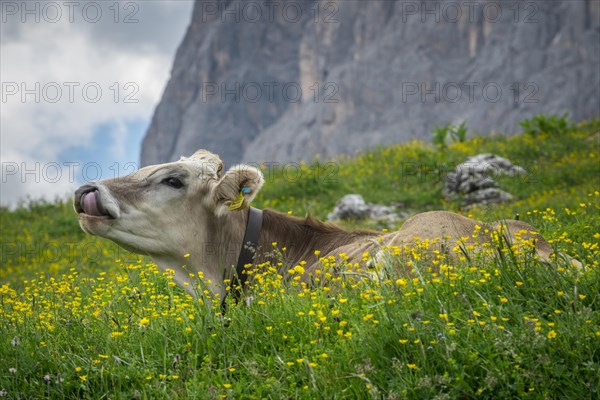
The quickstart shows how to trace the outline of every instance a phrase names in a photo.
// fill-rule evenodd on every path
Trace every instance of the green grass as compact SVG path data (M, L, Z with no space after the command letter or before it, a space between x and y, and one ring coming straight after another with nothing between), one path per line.
M273 169L255 205L325 217L340 197L350 192L362 194L367 201L386 204L399 203L412 212L434 209L458 210L458 205L441 200L442 175L468 156L484 152L496 153L528 169L527 176L499 179L502 188L516 195L513 203L467 211L471 216L487 221L516 215L537 227L556 247L581 260L586 267L579 269L557 262L548 267L535 262L528 254L510 250L490 259L477 256L455 263L420 255L391 256L380 267L387 271L397 261L413 273L393 273L380 281L345 275L307 289L292 278L283 281L268 264L257 268L253 290L255 300L250 306L230 304L225 318L212 305L212 300L199 281L199 300L194 300L173 284L169 273L161 273L150 260L127 253L108 241L84 235L79 228L70 202L34 203L14 211L0 210L2 247L0 277L0 394L17 399L52 398L308 398L385 398L495 398L598 398L600 381L600 156L598 146L599 119L559 134L481 137L449 145L442 154L431 145L418 142L385 148L341 159L336 163L303 165L296 179L296 170ZM343 259L323 261L322 276L333 268L346 269Z

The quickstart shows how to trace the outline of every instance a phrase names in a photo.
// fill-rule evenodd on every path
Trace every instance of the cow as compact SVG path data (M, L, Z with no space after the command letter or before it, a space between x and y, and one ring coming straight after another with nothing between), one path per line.
M519 238L532 242L539 261L550 263L554 249L532 226L516 219L485 224L452 212L433 211L417 214L407 220L397 232L383 233L366 230L349 231L330 223L324 223L312 217L300 218L268 209L258 210L250 205L265 182L260 169L247 165L237 165L223 173L223 164L218 155L200 149L190 157L182 157L179 161L145 167L126 176L86 184L77 189L74 195L74 207L81 227L86 233L106 238L133 252L149 255L163 271L168 268L175 271L173 278L177 284L195 297L194 280L190 274L202 275L210 291L224 299L228 282L239 277L241 268L268 261L276 265L274 246L279 250L285 249L286 265L303 265L303 278L309 280L322 257L343 255L348 262L361 261L365 253L374 254L369 262L376 262L383 249L396 245L405 247L416 239L433 241L440 240L444 249L468 248L477 242L473 233L479 231L491 232L499 228L509 243ZM281 274L286 275L286 267L282 267ZM483 235L485 243L491 241Z

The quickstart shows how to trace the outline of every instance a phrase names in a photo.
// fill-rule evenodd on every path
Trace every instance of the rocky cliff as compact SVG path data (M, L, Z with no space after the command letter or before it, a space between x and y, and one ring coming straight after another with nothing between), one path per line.
M435 125L466 120L470 132L518 132L516 123L537 113L568 113L576 120L600 115L600 2L589 0L537 1L325 1L276 0L278 1L198 1L194 7L192 22L177 53L169 82L143 142L141 160L144 165L173 160L203 147L221 155L226 164L242 161L294 161L351 153L361 149L419 138L428 139Z

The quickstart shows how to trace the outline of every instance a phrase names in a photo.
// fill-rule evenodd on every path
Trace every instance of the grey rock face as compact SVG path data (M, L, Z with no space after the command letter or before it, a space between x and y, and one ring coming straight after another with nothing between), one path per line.
M331 221L348 220L358 220L371 219L377 221L383 221L392 223L397 221L399 217L393 209L393 208L381 205L366 203L362 196L358 194L348 194L338 200L334 209L327 217L327 220Z
M483 133L498 131L509 133L518 130L515 123L539 113L569 113L575 121L598 115L600 108L600 2L584 0L530 1L379 1L375 0L246 2L232 1L197 1L191 24L177 53L169 82L143 142L141 160L144 165L174 160L203 147L221 155L226 164L263 161L278 162L309 160L320 154L324 159L341 153L352 154L357 150L419 138L429 140L433 126L466 121L470 132Z
M512 164L508 159L492 154L485 153L476 156L470 157L464 162L456 166L453 172L447 174L442 192L446 200L454 200L461 199L465 206L470 206L476 204L486 204L497 203L512 200L512 195L498 188L498 184L492 177L502 175L515 176L526 174L526 171L520 166Z

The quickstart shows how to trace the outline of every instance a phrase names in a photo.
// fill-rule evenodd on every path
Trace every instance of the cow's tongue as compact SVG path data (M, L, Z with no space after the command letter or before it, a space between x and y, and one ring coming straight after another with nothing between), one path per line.
M103 216L103 214L100 210L100 208L97 196L98 196L98 191L94 191L86 193L82 196L81 203L84 212L89 215L96 216Z

